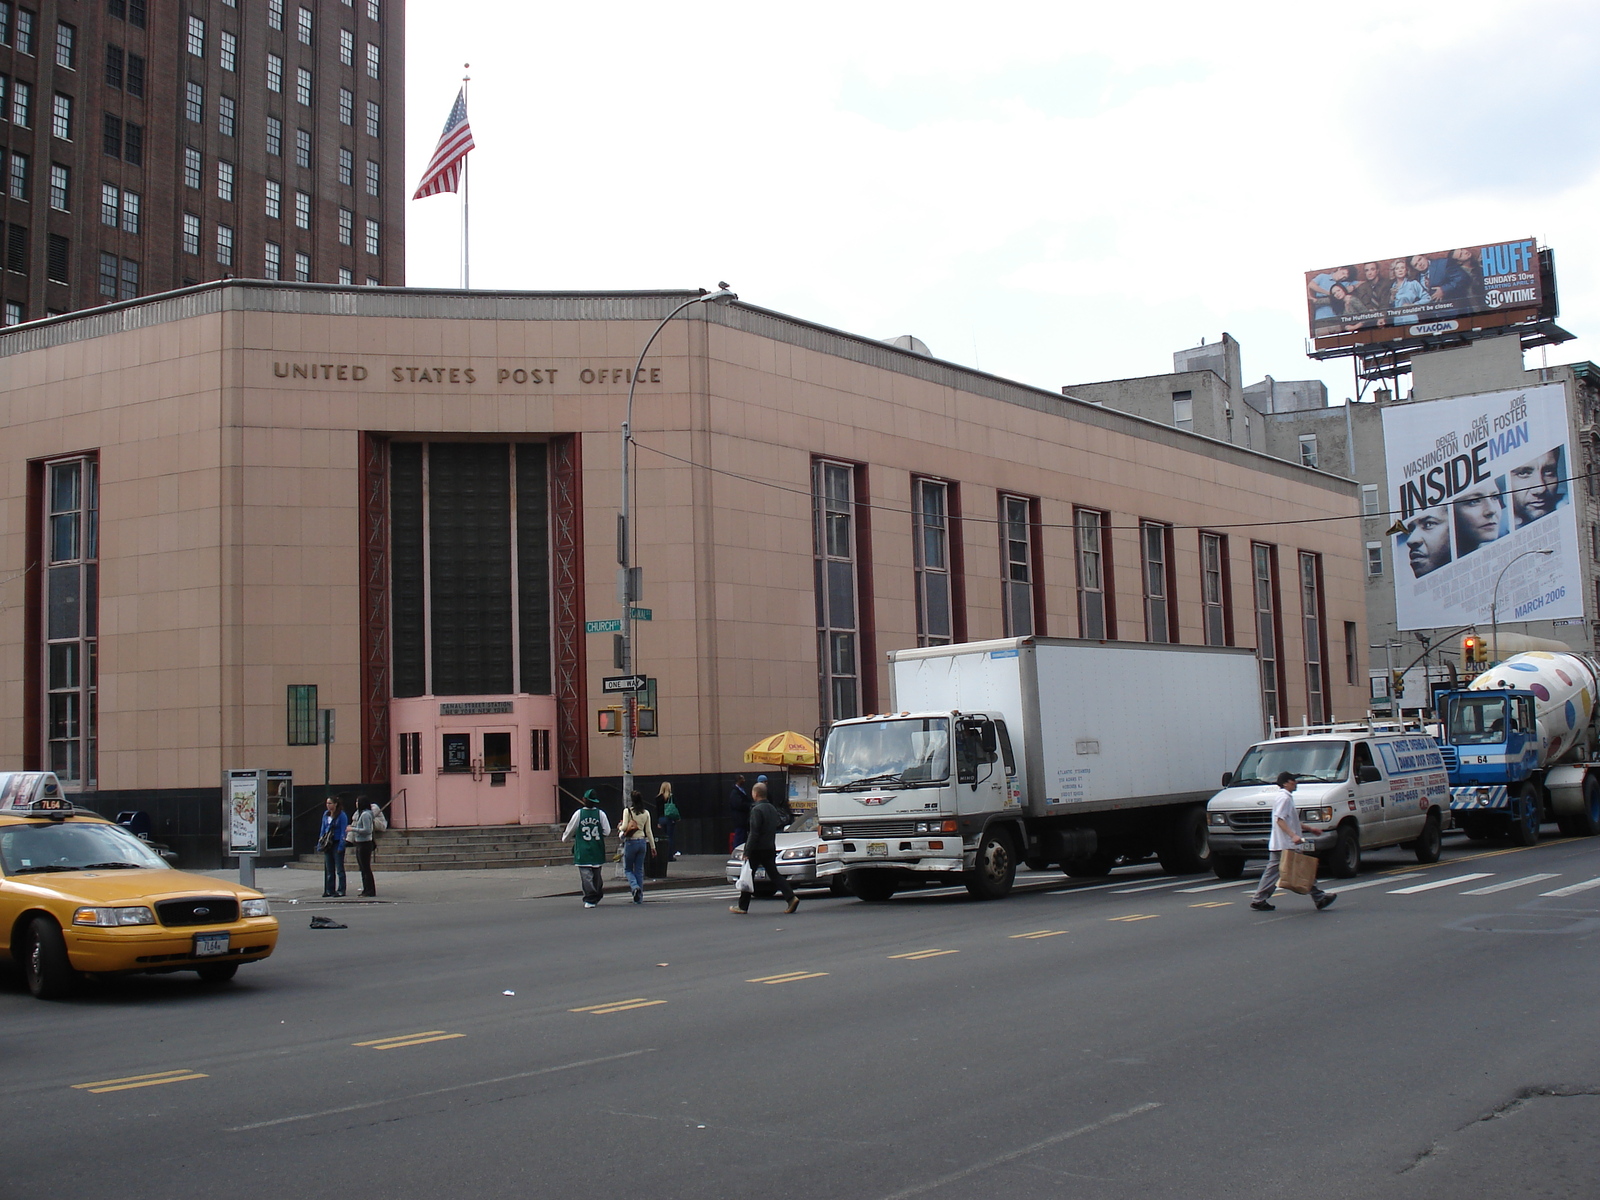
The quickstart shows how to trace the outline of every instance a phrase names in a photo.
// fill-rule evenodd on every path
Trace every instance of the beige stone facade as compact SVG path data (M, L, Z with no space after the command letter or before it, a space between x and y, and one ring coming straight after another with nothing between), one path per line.
M585 635L582 621L618 616L614 579L621 420L637 349L683 294L558 295L434 293L228 282L0 333L0 766L50 765L47 464L66 455L97 462L99 480L97 753L81 788L129 808L144 794L199 798L228 767L291 767L299 783L322 782L322 748L286 745L285 689L310 683L338 716L332 783L392 791L406 785L387 705L393 690L389 446L416 441L540 445L550 454L550 685L558 706L554 773L571 780L619 773L619 741L595 732L603 676L613 674L610 635ZM636 625L638 668L657 680L659 737L640 740L639 773L685 779L738 769L746 746L782 728L811 732L820 720L812 462L821 457L853 468L864 707L888 704L884 652L918 643L912 480L924 476L951 483L958 630L973 639L1003 636L1001 494L1029 499L1034 633L1080 635L1074 506L1104 512L1117 637L1146 638L1142 521L1166 523L1175 641L1203 642L1201 529L1225 536L1227 628L1233 645L1257 644L1252 542L1274 547L1282 718L1298 723L1309 707L1299 555L1315 555L1326 712L1364 712L1366 672L1362 551L1354 483L1131 416L750 307L693 307L662 331L636 391L636 546L651 620ZM1203 697L1151 697L1174 720ZM553 789L520 817L553 819Z

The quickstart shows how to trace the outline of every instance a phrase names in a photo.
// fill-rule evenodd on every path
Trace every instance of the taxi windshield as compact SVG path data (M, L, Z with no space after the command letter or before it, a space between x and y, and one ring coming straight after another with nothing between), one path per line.
M146 844L119 826L99 823L50 822L0 826L0 869L8 876L36 873L93 869L168 869L168 864Z
M1266 743L1251 747L1245 754L1228 786L1233 787L1276 783L1279 772L1288 771L1300 782L1337 782L1346 778L1349 742L1342 741Z

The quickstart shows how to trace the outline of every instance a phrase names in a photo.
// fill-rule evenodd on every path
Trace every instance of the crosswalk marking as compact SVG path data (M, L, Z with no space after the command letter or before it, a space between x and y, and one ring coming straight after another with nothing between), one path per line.
M1186 880L1176 880L1152 884L1147 884L1136 887L1117 889L1112 894L1133 894L1175 887Z
M1334 885L1340 893L1378 886L1385 886L1401 880L1421 877L1422 872L1410 872L1367 880L1359 883L1341 884Z
M585 1013L595 1015L605 1015L640 1008L666 1004L666 1000L655 1000L643 998L632 998L576 1008L568 1010L574 1013Z
M1410 895L1479 879L1491 877L1492 873L1470 873L1463 875L1450 877L1391 891L1389 894L1404 895Z
M207 1078L207 1075L187 1069L180 1069L171 1071L76 1084L71 1086L76 1090L86 1090L92 1093L101 1093L127 1090L183 1081Z
M918 951L886 956L891 959L912 960L918 960L957 953L957 950L932 949Z
M1120 922L1133 922L1156 918L1159 914L1140 914L1136 913L1116 917L1108 918L1109 921Z
M1559 873L1545 873L1532 875L1483 887L1465 891L1463 895L1475 896L1492 894L1510 889L1559 877Z
M1193 894L1240 887L1257 886L1258 880L1254 879L1217 883L1195 887L1179 889L1178 894Z
M1546 892L1541 894L1542 897L1563 897L1580 893L1600 886L1600 878L1596 878L1587 881Z
M1050 930L1046 929L1027 932L1013 935L1009 935L1011 939L1040 939L1064 934L1069 931L1063 930Z
M827 976L827 972L810 972L796 971L767 977L763 977L747 980L748 983L772 985L795 982L801 980L817 978Z

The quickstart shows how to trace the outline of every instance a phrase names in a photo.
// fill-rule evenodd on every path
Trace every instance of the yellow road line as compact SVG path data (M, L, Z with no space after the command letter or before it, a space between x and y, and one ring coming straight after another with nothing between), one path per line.
M1211 901L1192 904L1188 907L1195 908L1214 908L1219 907L1228 906L1233 902L1221 901Z
M627 1010L665 1004L666 1000L654 1000L643 998L633 998L570 1009L569 1012L597 1015L606 1015Z
M772 985L822 977L827 976L827 972L791 972L783 974L747 980L748 983Z
M376 1046L385 1043L415 1038L422 1038L446 1033L442 1030L429 1030L397 1035L389 1035L376 1039L351 1044L355 1046L362 1047Z
M434 1036L415 1038L410 1040L394 1041L377 1044L371 1047L376 1050L384 1050L411 1046L460 1038L467 1036L459 1033L451 1033Z
M891 959L917 960L951 954L959 953L955 950L930 949L914 952L910 952L887 956Z
M1108 918L1109 921L1124 922L1133 922L1148 919L1155 919L1159 914L1129 914L1123 916Z
M181 1069L172 1071L70 1085L75 1089L87 1090L93 1093L118 1091L196 1079L208 1078L207 1075L187 1069Z
M1069 932L1065 930L1038 930L1008 936L1012 939L1037 939L1061 935Z

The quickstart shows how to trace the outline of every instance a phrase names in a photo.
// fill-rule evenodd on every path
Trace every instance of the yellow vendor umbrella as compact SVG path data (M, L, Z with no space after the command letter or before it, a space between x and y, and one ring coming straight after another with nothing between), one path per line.
M744 753L744 762L776 766L816 766L816 747L811 739L797 732L786 731L760 741Z

